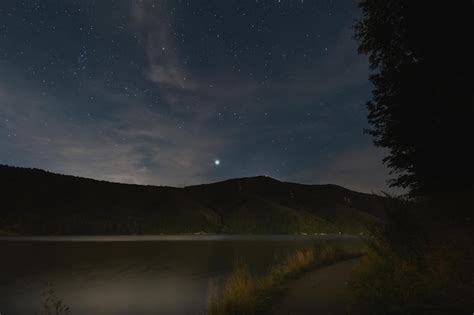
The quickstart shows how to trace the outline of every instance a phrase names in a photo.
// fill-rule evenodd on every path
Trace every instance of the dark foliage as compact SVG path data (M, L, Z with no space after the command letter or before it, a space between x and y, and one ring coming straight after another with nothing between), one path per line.
M413 257L414 259L418 259L420 255L422 246L422 233L421 235L422 220L416 210L416 203L411 202L398 198L390 197L385 201L385 206L387 214L387 219L377 227L380 230L374 231L373 235L378 238L377 242L386 242L386 245L396 254L403 257Z
M389 149L389 154L384 160L395 176L390 185L408 188L410 201L387 199L387 218L384 223L375 227L369 241L371 252L364 261L351 284L355 295L355 310L362 314L461 314L472 312L474 297L473 267L474 263L472 213L474 207L472 134L474 134L474 109L470 77L472 54L472 3L465 1L360 0L363 16L355 26L356 38L359 42L359 52L367 54L374 73L370 77L374 87L372 100L368 104L370 129L366 131L373 136L375 145Z
M471 80L472 40L472 3L468 1L444 2L440 1L384 0L363 0L359 3L364 15L355 25L356 37L359 43L359 52L368 55L371 67L374 71L370 78L374 86L373 97L368 103L370 129L366 131L372 136L377 146L388 148L390 152L384 161L396 176L390 185L408 188L413 195L466 190L473 187L473 164L472 136L474 132L474 111Z
M353 294L352 314L468 314L474 308L474 280L473 276L474 254L472 243L474 236L474 230L469 220L453 221L446 217L447 209L462 209L468 205L470 196L457 194L456 199L443 197L441 204L431 199L406 202L395 198L387 198L385 203L387 208L387 219L381 224L375 225L366 241L370 252L362 261L350 284ZM448 207L443 203L447 201L460 200ZM437 216L444 212L444 222Z

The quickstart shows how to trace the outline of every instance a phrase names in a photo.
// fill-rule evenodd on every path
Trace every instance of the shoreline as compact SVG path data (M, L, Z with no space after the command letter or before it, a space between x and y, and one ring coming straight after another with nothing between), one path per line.
M245 265L241 266L237 265L233 272L221 283L211 283L209 303L209 315L273 314L278 303L277 300L282 298L289 289L291 281L302 279L306 274L316 272L325 267L331 266L352 259L358 259L366 254L366 249L349 249L338 246L323 245L312 249L298 250L288 255L287 258L269 269L267 273L262 275L252 274Z
M29 242L123 242L168 241L277 241L326 240L353 240L360 239L360 236L347 234L324 234L303 235L297 234L270 234L266 235L258 234L180 234L158 235L71 235L31 236L0 236L0 241Z

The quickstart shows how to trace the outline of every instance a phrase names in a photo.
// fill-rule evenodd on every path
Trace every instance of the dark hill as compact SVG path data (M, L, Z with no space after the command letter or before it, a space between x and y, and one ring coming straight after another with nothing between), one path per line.
M306 185L282 182L263 176L249 178L233 179L217 183L179 188L120 184L55 174L35 169L0 166L0 177L2 181L2 200L0 211L0 233L27 234L144 234L209 232L232 233L302 233L335 232L354 233L363 232L365 225L381 217L381 197L355 192L336 185Z

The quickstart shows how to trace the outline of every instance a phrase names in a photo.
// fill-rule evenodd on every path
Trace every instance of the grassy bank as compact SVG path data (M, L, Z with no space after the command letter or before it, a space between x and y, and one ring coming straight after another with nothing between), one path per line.
M308 249L298 250L290 254L284 261L270 269L269 273L262 275L256 275L251 273L246 265L237 264L232 273L221 283L211 282L209 293L209 314L213 315L252 314L262 314L270 311L273 297L284 289L284 283L291 278L296 277L307 271L317 267L341 260L360 256L364 254L363 249L350 249L340 246L335 245L331 246L327 245Z
M451 196L442 195L419 201L397 204L387 203L389 217L383 225L376 226L367 241L369 250L356 271L350 285L354 294L352 314L470 314L474 309L474 249L472 245L474 235L471 217L473 193L469 192L465 194L461 193Z
M474 279L472 275L474 263L474 251L472 247L472 241L458 235L450 234L445 242L422 248L417 255L402 254L382 244L372 247L359 265L350 284L354 297L352 305L352 313L359 314L467 314L474 309Z

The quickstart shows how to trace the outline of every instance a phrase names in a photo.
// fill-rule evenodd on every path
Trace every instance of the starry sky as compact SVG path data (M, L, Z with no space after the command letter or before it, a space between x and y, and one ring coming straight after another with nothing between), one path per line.
M263 175L282 180L316 184L331 183L366 192L386 190L387 169L380 163L385 152L374 147L369 136L362 132L367 126L365 102L370 98L369 68L366 57L357 54L352 26L360 14L356 1L342 0L180 0L128 0L34 1L2 0L0 4L0 164L39 168L60 173L126 183L180 186L211 182L230 178Z

